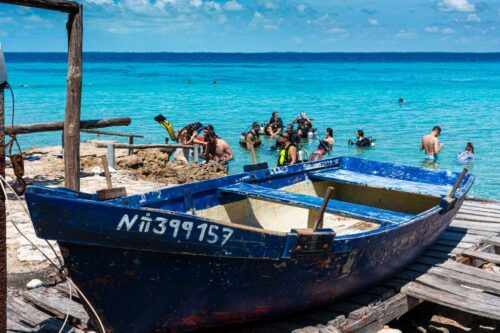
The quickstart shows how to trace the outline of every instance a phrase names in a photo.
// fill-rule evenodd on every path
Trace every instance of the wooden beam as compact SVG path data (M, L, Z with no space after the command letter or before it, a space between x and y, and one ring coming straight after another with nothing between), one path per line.
M117 149L142 149L163 148L185 148L190 149L195 147L197 145L193 145L171 144L139 144L133 145L122 143L98 143L100 142L96 143L96 147L101 148L105 148L109 146L110 145Z
M27 134L40 132L59 131L64 130L64 122L48 122L44 123L37 123L21 125L11 126L6 127L5 130L6 134L12 135L13 134ZM104 119L88 120L80 121L80 129L87 129L108 127L117 126L127 126L131 123L131 119L127 117L121 118L112 118Z
M132 138L144 138L144 136L142 135L133 134L114 132L109 131L105 131L90 129L82 129L81 127L81 132L91 133L99 135L104 135L115 136Z
M80 190L80 180L79 176L80 170L80 121L81 105L82 83L82 49L83 27L83 7L79 4L79 11L70 14L67 22L68 38L68 66L66 107L64 125L64 152L65 174L65 186L70 189L76 190Z
M69 13L76 13L80 10L80 6L77 2L62 0L0 0L0 3L10 4L29 7L45 9L59 11Z
M2 192L0 192L0 332L7 332L6 298L7 296L7 278L6 280L7 268L6 243L6 198ZM0 85L0 175L5 178L5 134L4 127L5 123L4 102L4 85Z

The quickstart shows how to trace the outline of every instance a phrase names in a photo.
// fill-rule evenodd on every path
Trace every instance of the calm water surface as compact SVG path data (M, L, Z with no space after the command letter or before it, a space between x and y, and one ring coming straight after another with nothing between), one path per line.
M278 110L285 122L289 122L300 112L307 112L322 134L326 127L333 127L336 142L332 155L347 155L417 166L423 166L423 153L418 150L421 135L428 133L435 124L444 128L440 139L445 145L436 164L429 167L459 171L464 165L455 161L455 154L463 149L467 141L472 141L476 148L476 160L469 166L477 178L471 194L478 196L500 199L500 57L476 62L455 60L440 62L430 57L411 61L407 59L380 61L343 59L342 61L275 58L243 61L241 55L234 59L212 61L205 59L166 61L131 54L120 57L119 61L108 59L91 59L84 64L82 119L90 119L127 116L132 118L131 126L119 130L146 135L142 142L163 142L167 132L152 119L159 113L164 114L177 128L195 121L213 124L218 134L229 142L237 156L230 166L230 173L240 172L243 165L251 162L250 155L237 145L241 132L247 130L252 121L267 121L272 111ZM19 56L7 55L9 80L15 91L16 101L16 123L23 123L62 120L64 116L66 65L63 57L49 58L42 55ZM60 144L60 133L52 132L20 136L23 147ZM347 142L359 127L377 140L376 147L363 151L348 147ZM274 165L277 155L268 148L274 143L264 138L264 146L258 150L258 158ZM401 105L396 101L402 96L409 102ZM82 134L82 140L93 138L92 134ZM312 151L317 143L305 147ZM7 94L6 103L11 102Z

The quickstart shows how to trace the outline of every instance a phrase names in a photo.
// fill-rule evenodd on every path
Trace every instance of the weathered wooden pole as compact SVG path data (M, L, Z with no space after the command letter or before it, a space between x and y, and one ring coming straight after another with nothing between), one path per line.
M68 61L67 88L66 107L64 125L64 153L65 175L65 187L75 190L80 190L80 179L79 175L80 169L80 119L81 107L82 85L82 48L83 26L83 6L80 4L78 12L69 14L67 25L68 35Z
M7 332L6 315L7 287L7 267L6 244L6 205L5 200L7 199L1 191L0 194L0 332ZM5 120L4 107L4 89L5 85L0 85L0 175L5 178L5 136L4 125Z

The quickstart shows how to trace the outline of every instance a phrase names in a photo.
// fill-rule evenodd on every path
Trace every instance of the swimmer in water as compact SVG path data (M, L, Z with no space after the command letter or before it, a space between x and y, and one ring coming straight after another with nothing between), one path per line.
M398 101L400 104L403 104L405 101L403 97L400 97Z
M432 130L429 134L422 137L421 143L419 148L421 151L425 151L425 159L431 161L435 161L439 153L443 148L445 144L439 142L438 138L441 132L441 128L438 126L434 126Z
M354 142L351 140L348 141L349 144L355 145L358 147L371 147L372 145L372 141L368 138L364 136L364 131L360 129L358 130L357 130L355 134L357 138L357 140L358 141Z
M473 160L475 156L475 153L473 144L471 142L467 142L466 146L464 151L457 154L456 159L457 157L457 160L465 161L469 160Z

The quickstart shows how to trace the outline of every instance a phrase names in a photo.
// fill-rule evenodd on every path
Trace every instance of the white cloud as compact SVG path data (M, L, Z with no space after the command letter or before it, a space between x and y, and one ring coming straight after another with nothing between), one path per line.
M437 26L429 26L425 28L424 27L424 31L430 33L435 33L448 34L452 34L456 31L448 27L445 27L441 28Z
M262 14L260 12L256 11L250 23L250 27L254 29L261 28L267 30L273 30L278 29L281 23L282 23L282 19L275 21L272 20L266 17Z
M190 2L191 6L194 6L192 7L198 8L202 6L203 2L202 0L191 0Z
M336 27L332 27L334 28L331 28L325 31L326 33L333 34L343 34L347 32L347 29Z
M444 34L451 34L455 33L455 30L454 30L450 28L446 27L446 28L441 29L441 33Z
M378 26L379 24L379 22L377 18L370 18L369 17L368 22L371 25Z
M416 36L416 35L413 31L404 29L401 29L396 35L397 37L404 38L412 38Z
M264 19L264 17L260 12L256 11L254 14L252 19L250 23L250 27L255 28L257 28L261 23Z
M279 4L272 1L267 1L265 2L264 2L263 6L265 9L274 10L278 9L279 8Z
M101 5L114 5L114 4L113 0L86 0L86 2L90 4Z
M212 1L208 1L205 3L205 7L209 8L207 9L212 9L216 11L216 12L220 12L222 9L221 5L219 3Z
M468 1L469 0L438 0L437 3L437 8L443 11L450 12L473 12L476 10L476 6Z
M231 1L227 1L224 5L223 8L228 11L240 11L244 9L243 5L242 5L235 0L229 0Z
M471 23L477 23L481 22L481 20L479 16L477 14L473 13L468 15L465 21Z
M301 3L302 4L297 5L296 8L299 12L303 13L307 8L307 6L306 5Z
M303 43L303 39L299 37L293 37L292 40L295 44L301 44Z
M440 31L439 27L435 26L429 26L425 28L424 27L424 31L430 33L435 33Z

